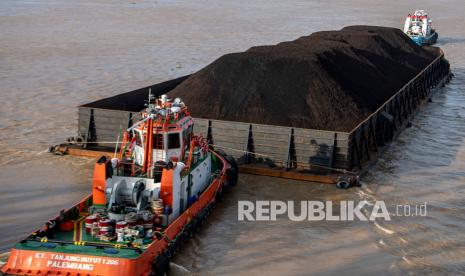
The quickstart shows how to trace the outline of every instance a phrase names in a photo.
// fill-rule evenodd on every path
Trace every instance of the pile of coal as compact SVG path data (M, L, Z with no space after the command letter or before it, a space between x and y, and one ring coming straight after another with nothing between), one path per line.
M341 131L349 131L379 107L438 56L437 49L418 46L400 30L393 28L370 26L350 26L337 31L327 31L314 33L289 42L283 42L276 45L253 47L244 52L227 54L192 75L169 93L169 97L181 97L188 106L193 117L274 125Z

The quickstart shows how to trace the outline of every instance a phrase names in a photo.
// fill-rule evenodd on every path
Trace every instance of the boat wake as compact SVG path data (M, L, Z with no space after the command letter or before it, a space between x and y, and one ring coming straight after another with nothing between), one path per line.
M376 222L374 222L374 225L380 230L386 234L391 235L397 233L394 231L389 229L382 226Z
M193 273L187 269L183 266L177 264L173 262L170 262L170 275L189 275Z
M5 253L0 253L0 268L4 266L5 265L10 254L10 252L3 252ZM1 275L2 275L1 271L0 274Z

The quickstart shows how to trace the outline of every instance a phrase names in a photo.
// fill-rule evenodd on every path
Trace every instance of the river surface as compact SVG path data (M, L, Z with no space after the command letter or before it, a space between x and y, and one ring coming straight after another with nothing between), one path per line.
M76 202L89 192L93 159L51 156L46 150L49 145L63 142L65 138L76 134L78 105L159 82L196 71L225 53L245 50L254 45L273 44L321 30L338 29L346 25L361 24L390 26L402 28L405 15L417 7L429 10L440 36L438 45L443 48L456 76L446 87L437 91L432 101L416 114L412 127L404 130L369 173L361 179L363 187L340 191L333 186L246 175L241 175L239 184L214 211L201 233L185 245L172 264L173 274L199 273L204 274L300 275L313 274L336 275L341 274L465 274L465 93L465 6L462 0L385 1L351 0L318 1L270 0L244 1L207 0L197 1L148 1L72 0L38 1L1 0L0 9L0 251L6 251L16 241L36 228L60 210ZM313 200L338 202L348 200L384 201L390 213L397 204L417 205L427 203L427 217L391 217L391 221L364 222L292 221L283 216L272 222L239 222L237 218L237 200Z

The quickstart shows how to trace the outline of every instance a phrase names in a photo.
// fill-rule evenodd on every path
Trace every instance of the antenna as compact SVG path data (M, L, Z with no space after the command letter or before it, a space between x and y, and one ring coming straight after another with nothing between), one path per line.
M151 116L156 113L156 110L155 103L151 101L154 99L154 98L151 92L151 88L149 88L148 98L148 102L145 104L146 110L145 110L148 115Z
M116 158L118 150L118 148L120 137L122 127L120 123L119 127L120 127L118 134L116 145L113 158Z

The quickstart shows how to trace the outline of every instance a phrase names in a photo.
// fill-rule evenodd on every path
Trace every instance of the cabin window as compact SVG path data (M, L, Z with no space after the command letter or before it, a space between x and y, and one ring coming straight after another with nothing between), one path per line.
M154 134L153 139L153 148L156 149L164 149L164 143L163 134Z
M136 145L141 146L142 146L142 142L141 133L138 131L136 131L135 134L135 139Z
M192 136L192 126L189 126L188 128L183 131L183 138L186 144L186 149L190 148L190 144Z
M183 141L185 144L186 149L188 149L190 144L190 141L188 139L187 129L185 129L184 131L183 129L182 136Z
M168 136L168 149L173 149L180 148L180 140L179 133L169 133Z
M187 136L189 141L189 143L192 138L193 128L192 124L191 127L190 125L187 131Z

